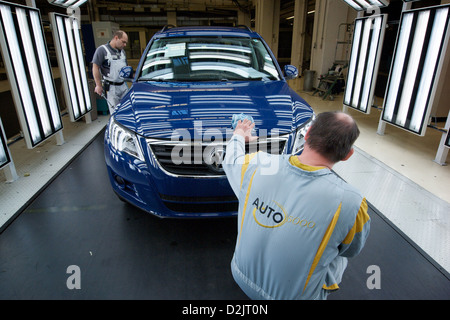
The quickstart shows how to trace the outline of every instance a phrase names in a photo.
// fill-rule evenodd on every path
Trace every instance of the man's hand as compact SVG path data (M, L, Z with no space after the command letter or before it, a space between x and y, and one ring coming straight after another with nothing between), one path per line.
M102 96L103 91L103 87L100 85L101 86L96 86L94 90L95 92L96 93L100 96Z
M101 75L100 68L97 64L93 63L92 66L92 71L94 79L96 85L94 91L96 93L101 96L102 96L103 92L103 88L101 82Z
M256 140L259 138L256 136L252 136L252 130L254 127L256 125L249 120L247 119L242 120L239 120L234 131L234 134L237 134L243 136L247 142L251 142Z

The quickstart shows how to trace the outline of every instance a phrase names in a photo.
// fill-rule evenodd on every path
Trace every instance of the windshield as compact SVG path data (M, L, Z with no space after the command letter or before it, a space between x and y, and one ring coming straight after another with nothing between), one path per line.
M251 80L280 80L279 74L270 55L261 41L257 39L235 37L231 38L225 37L172 37L156 39L147 53L138 80L171 81L206 81Z

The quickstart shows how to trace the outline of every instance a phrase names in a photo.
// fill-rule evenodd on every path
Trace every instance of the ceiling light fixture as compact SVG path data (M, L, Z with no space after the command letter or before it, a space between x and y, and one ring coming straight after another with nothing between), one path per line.
M63 7L77 8L78 7L88 1L86 0L48 0L48 2L54 5L60 6Z
M358 11L364 11L368 9L378 8L385 7L389 5L389 0L342 0L345 2L354 9Z

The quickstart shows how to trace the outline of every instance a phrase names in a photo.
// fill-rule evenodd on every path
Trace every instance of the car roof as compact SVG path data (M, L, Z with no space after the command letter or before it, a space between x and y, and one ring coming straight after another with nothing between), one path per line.
M261 38L256 32L252 31L249 27L245 26L230 27L224 26L199 26L181 27L177 27L165 26L162 30L155 34L155 37L166 37L195 36L219 36L238 37L242 37Z

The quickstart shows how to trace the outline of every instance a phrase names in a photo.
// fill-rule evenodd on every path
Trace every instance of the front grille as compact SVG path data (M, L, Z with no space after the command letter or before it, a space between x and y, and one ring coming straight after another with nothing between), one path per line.
M173 211L179 212L200 213L206 213L231 212L238 212L238 202L236 196L204 197L186 197L174 196L159 194L165 206L169 209Z
M205 177L220 176L225 174L220 163L224 155L225 145L221 144L205 143L191 143L155 140L149 140L148 144L159 164L164 170L172 174L182 176ZM246 146L246 153L251 152L264 151L273 154L282 154L288 137L277 137L275 138L268 138Z

